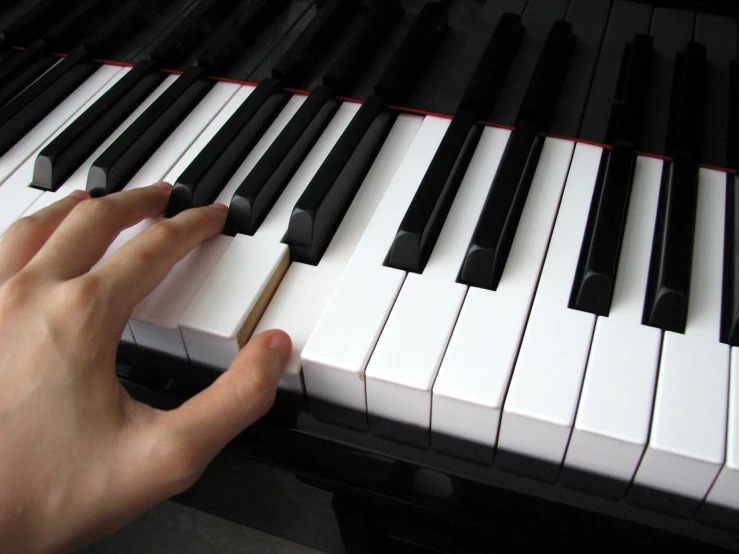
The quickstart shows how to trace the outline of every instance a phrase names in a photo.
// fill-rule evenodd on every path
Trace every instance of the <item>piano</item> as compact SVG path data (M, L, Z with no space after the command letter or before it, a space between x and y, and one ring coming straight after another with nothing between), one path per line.
M732 0L246 0L75 0L6 0L0 8L0 237L13 223L79 188L100 196L165 180L175 185L164 218L217 201L230 207L225 231L189 254L133 313L119 346L117 375L134 397L162 409L176 406L217 379L250 336L268 328L283 328L293 338L294 352L271 412L230 444L197 485L177 500L238 521L240 494L229 483L243 460L256 460L288 470L306 482L331 492L347 551L490 552L505 534L524 529L519 544L554 546L576 538L578 544L739 550L739 322L739 85L737 69L739 8ZM149 219L119 235L108 254L154 223Z

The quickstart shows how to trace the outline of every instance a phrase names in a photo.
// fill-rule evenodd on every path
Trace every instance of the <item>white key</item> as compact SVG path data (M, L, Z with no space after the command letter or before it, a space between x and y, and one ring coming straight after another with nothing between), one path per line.
M731 348L731 368L727 438L726 459L724 464L706 499L706 503L739 510L739 380L739 353L737 348Z
M127 324L126 324L122 338L121 337L122 342L126 342L132 344L136 344L135 341L134 337L129 325Z
M186 359L188 357L178 324L179 320L215 266L232 242L232 238L224 235L217 236L201 244L176 264L162 282L143 300L134 309L129 323L138 345Z
M510 133L503 129L486 128L458 191L423 274L409 273L406 278L366 369L366 388L368 413L423 428L429 428L431 413L431 389L468 288L456 282L457 276L492 182L484 170L487 164L498 166Z
M450 123L448 119L426 116L370 222L331 297L308 340L301 355L306 391L309 396L361 411L366 412L364 372L379 335L406 276L406 272L383 266L383 262L399 225Z
M663 164L661 160L639 156L637 161L611 309L608 317L598 317L575 424L565 460L566 465L603 475L625 482L631 482L648 439L662 336L660 329L641 324Z
M280 383L282 389L303 393L300 356L306 342L369 221L394 174L401 162L423 119L421 116L402 114L398 118L393 128L322 258L317 266L300 263L292 263L254 332L258 334L269 329L280 328L290 335L293 346L293 352Z
M567 308L601 157L602 148L582 143L576 147L540 280L516 365L513 372L503 409L498 445L499 449L560 464L563 459L575 415L595 319L593 314Z
M500 414L545 256L574 149L570 141L546 138L541 155L511 248L505 271L496 291L470 286L433 388L432 411L432 431L492 447L496 445ZM490 158L479 169L491 183L497 167Z
M190 359L218 369L227 369L234 357L250 336L289 266L289 248L280 242L286 230L292 210L299 197L359 108L356 104L345 103L339 110L259 228L253 236L237 235L182 318L179 323ZM268 138L266 133L263 141L272 140L259 149L264 152L278 135L270 129ZM230 182L239 185L244 176L238 172ZM226 192L225 201L229 201L234 192ZM286 121L276 122L272 125L286 125ZM259 159L244 162L255 164Z
M59 135L66 126L65 123L70 123L82 114L116 82L122 75L109 72L102 73L102 68L78 88L17 144L8 154L21 146L28 137L38 131L46 137L36 144L36 148L32 149L29 145L25 153L25 161L0 186L0 237L44 192L28 186L32 183L35 159L33 155Z
M124 76L131 69L108 65L104 65L82 84L0 158L0 185L46 143L50 141L49 137L61 131L72 117L76 117Z
M696 499L705 497L725 459L726 426L729 380L730 347L718 341L721 305L724 223L725 174L714 170L700 169L695 233L687 324L685 334L665 332L661 356L651 431L648 445L634 480L636 484Z
M169 77L147 97L145 101L135 110L131 114L80 166L62 185L56 192L44 192L30 207L23 215L30 215L77 190L85 190L89 171L92 165L105 150L140 116L170 85L174 77Z

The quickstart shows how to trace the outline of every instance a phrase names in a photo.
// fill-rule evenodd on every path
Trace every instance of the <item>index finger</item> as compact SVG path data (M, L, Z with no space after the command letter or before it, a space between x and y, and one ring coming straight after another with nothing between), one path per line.
M116 252L90 271L90 275L96 275L103 281L117 303L114 308L127 317L137 305L157 287L177 263L204 241L217 235L223 228L228 208L220 203L209 206L187 210L170 219L162 220L145 230L125 244Z

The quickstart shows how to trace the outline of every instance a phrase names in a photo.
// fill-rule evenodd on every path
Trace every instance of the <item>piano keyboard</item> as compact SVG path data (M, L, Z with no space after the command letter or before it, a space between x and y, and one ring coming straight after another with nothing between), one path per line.
M107 8L100 2L76 2L66 27L38 14L21 19L33 2L0 9L3 42L0 64L0 237L16 222L78 189L100 196L165 180L174 186L166 217L217 201L230 207L225 233L197 247L133 312L120 350L168 357L185 367L223 372L250 336L277 327L291 335L295 347L280 389L305 398L316 417L409 445L661 512L722 525L739 523L738 332L737 224L737 20L731 16L621 0L489 0L482 4L380 1L365 7L349 0L299 1L155 0L173 18L166 31L135 3ZM124 24L85 35L83 30L108 10L120 10L121 21L150 23L123 46ZM147 220L119 235L105 257L157 221ZM475 30L461 39L461 24Z

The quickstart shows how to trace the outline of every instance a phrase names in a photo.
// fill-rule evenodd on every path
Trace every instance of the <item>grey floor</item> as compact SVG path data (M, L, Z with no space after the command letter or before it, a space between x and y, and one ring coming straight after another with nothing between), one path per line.
M245 471L243 459L239 463L239 472L231 471L229 458L214 461L228 478L228 487L216 482L219 490L212 500L214 508L207 513L186 506L188 492L182 497L183 502L166 501L144 514L127 526L110 536L79 551L78 554L165 554L266 553L289 554L343 554L344 551L331 505L331 494L303 483L292 475L277 469L249 461ZM238 514L231 512L219 513L218 505L238 503ZM204 480L189 491L207 497ZM226 500L218 497L229 493L234 496Z

